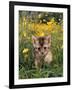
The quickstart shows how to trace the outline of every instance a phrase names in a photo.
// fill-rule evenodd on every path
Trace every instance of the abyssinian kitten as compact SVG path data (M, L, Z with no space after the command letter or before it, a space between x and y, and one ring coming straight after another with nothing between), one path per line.
M36 68L41 68L41 66L45 63L46 63L50 64L52 60L52 53L50 47L51 49L51 35L47 36L40 37L32 36L33 45L34 49L34 53L35 65Z

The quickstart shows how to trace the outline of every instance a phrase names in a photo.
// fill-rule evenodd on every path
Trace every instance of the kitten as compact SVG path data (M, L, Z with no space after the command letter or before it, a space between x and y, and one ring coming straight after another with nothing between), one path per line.
M47 63L50 64L52 60L52 53L50 49L51 45L51 35L47 36L41 37L38 37L32 36L33 45L34 49L34 53L35 63L36 68L41 68L41 67L43 63Z

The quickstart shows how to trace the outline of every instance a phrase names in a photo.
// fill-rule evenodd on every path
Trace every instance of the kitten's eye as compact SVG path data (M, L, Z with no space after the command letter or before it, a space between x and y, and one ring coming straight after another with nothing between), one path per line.
M43 48L46 50L46 47Z
M40 52L40 47L38 49Z

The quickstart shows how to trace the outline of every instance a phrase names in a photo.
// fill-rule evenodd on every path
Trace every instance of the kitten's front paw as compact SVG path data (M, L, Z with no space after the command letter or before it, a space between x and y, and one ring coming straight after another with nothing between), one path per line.
M49 64L52 62L52 53L50 52L49 51L44 60L44 61Z

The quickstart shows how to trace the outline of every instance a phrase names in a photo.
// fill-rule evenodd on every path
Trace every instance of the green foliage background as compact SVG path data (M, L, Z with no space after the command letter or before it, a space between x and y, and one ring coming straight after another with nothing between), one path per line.
M35 78L42 78L57 77L62 77L63 75L63 14L61 13L47 12L43 12L27 11L19 11L19 79ZM50 65L46 64L43 65L43 68L39 69L36 69L34 63L33 50L32 39L32 35L39 36L45 36L49 35L50 33L52 37L52 44L51 49L53 56L53 61Z

